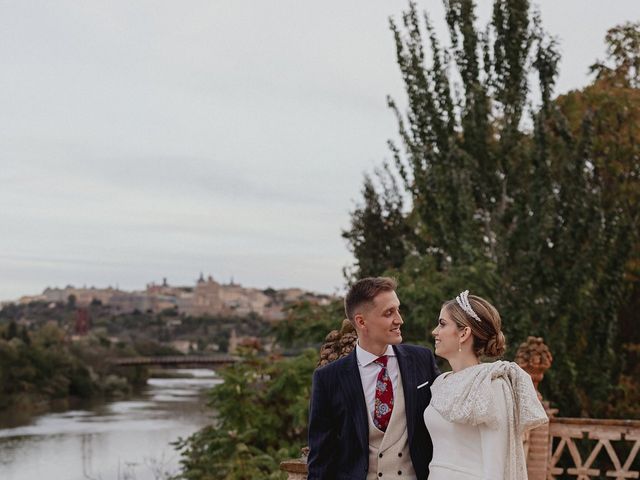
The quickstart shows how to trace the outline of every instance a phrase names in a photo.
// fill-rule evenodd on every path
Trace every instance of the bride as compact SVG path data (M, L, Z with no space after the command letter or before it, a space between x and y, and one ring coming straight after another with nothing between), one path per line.
M437 326L432 333L435 338L435 353L449 362L453 370L438 376L431 387L432 399L423 416L433 442L433 457L429 467L429 480L526 480L527 476L522 440L523 433L548 421L529 375L513 362L499 361L481 364L480 357L499 357L505 352L505 338L501 330L501 319L495 307L481 297L469 295L468 289L453 300L445 302L441 310Z

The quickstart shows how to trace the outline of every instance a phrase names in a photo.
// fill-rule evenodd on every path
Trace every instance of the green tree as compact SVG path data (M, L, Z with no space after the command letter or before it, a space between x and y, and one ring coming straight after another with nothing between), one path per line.
M72 310L76 308L77 299L75 295L74 294L70 294L68 297L67 302L67 308L70 310Z
M18 336L18 330L17 325L15 321L11 321L8 326L5 339L10 340Z
M27 330L26 326L22 326L22 327L20 331L20 339L22 340L25 345L31 345L31 339Z
M336 300L327 305L320 305L308 302L300 302L290 305L286 311L287 317L274 327L276 339L282 346L296 348L312 346L318 346L330 331L340 329L342 320L345 314L342 301Z
M617 26L609 30L605 38L607 49L608 65L604 62L597 62L591 67L591 71L596 73L598 81L604 80L608 82L612 82L624 87L640 88L640 22L628 22Z
M363 204L358 206L351 214L351 226L349 230L343 231L342 235L347 241L357 261L353 275L345 271L345 275L350 279L354 279L357 271L357 277L376 276L389 269L401 267L407 254L408 244L405 239L411 235L411 229L405 217L403 197L396 179L385 163L384 169L376 172L376 177L381 188L380 194L376 189L374 182L370 176L365 176L363 191Z
M307 413L312 372L317 361L317 352L310 351L296 358L275 361L265 358L249 357L243 362L231 366L220 372L223 382L211 391L210 406L216 414L214 424L197 432L189 438L178 441L177 446L183 453L181 479L214 480L235 480L280 479L285 478L278 466L280 460L297 456L306 439Z
M596 63L591 69L596 75L595 81L582 90L572 91L559 97L555 103L567 120L568 127L575 138L580 136L584 118L589 118L590 151L594 174L600 177L602 202L611 222L631 226L628 241L631 246L631 254L624 264L624 283L618 285L618 296L627 297L629 301L610 303L606 297L603 307L617 312L615 327L617 331L613 346L621 373L620 382L613 381L615 388L614 397L621 399L611 402L608 414L633 417L638 415L636 405L639 401L640 383L633 381L638 364L637 350L640 346L640 332L637 328L637 311L640 306L640 244L637 236L640 196L640 86L638 74L640 62L640 21L617 26L609 30L605 38L608 54L605 61Z
M411 202L404 216L412 234L390 237L405 257L387 265L388 272L401 278L399 293L410 304L406 316L409 337L421 339L438 312L436 305L464 288L487 295L500 309L513 354L518 343L531 333L544 336L555 355L555 363L544 385L548 397L557 402L563 414L597 414L605 410L618 374L617 360L613 354L617 339L617 314L626 298L624 272L637 241L638 215L624 205L625 195L610 195L610 187L618 188L595 162L597 151L594 134L601 127L589 112L580 117L574 130L553 95L559 57L555 42L544 33L540 19L525 0L495 0L489 25L478 30L473 0L450 0L445 2L450 43L442 48L427 15L423 23L413 3L399 24L391 20L399 65L407 96L407 111L403 114L393 100L388 101L398 120L401 145L390 142L398 178ZM359 222L360 209L352 213L352 228L347 238L356 257L356 267L376 263L374 249L361 249L351 240L374 236L370 223ZM613 35L625 48L612 48L618 58L634 58L635 43ZM365 193L372 199L378 193L365 183ZM621 60L634 73L635 61ZM634 162L630 156L620 156L626 165ZM530 79L535 71L535 87Z

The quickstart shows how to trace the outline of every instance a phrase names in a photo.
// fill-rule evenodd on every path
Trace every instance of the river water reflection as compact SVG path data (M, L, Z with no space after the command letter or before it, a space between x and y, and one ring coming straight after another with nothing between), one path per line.
M179 437L186 437L210 422L210 412L205 409L203 392L220 382L212 371L199 369L177 370L193 378L150 379L143 394L131 400L112 402L88 409L47 414L34 418L30 424L14 428L0 428L0 480L155 480L164 479L179 469L179 455L170 444Z

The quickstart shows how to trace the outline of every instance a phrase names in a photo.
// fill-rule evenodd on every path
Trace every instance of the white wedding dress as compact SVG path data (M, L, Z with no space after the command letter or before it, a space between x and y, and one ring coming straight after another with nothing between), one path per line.
M448 372L438 377L431 387L432 399L424 414L424 419L433 443L433 456L429 468L429 480L527 480L522 443L522 432L548 421L543 408L538 399L529 375L512 362L493 362L466 368L456 373Z

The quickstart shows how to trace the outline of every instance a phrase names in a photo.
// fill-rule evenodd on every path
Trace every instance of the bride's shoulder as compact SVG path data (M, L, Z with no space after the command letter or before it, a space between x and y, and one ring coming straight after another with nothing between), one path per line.
M492 362L483 363L482 365L485 365L487 369L491 371L493 378L505 375L529 375L516 363L511 361L501 360L496 360Z
M437 384L441 383L441 382L445 381L446 378L454 372L448 371L444 371L446 372L442 372L436 377L432 383L432 387Z

